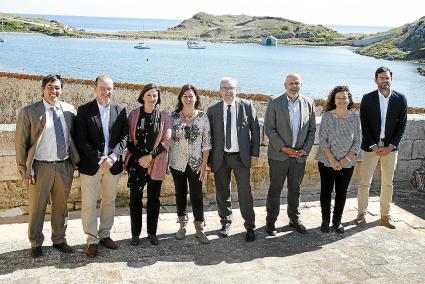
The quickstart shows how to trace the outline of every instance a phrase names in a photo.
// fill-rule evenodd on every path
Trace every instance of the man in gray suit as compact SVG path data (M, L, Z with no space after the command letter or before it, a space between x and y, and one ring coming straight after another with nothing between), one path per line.
M15 146L17 167L23 181L28 186L29 206L29 217L28 236L31 243L31 256L35 258L42 256L42 244L44 240L43 229L46 208L49 200L51 201L51 223L53 248L66 253L71 253L75 251L66 243L65 234L68 219L67 200L71 187L74 169L80 158L71 135L74 125L75 109L72 105L59 101L63 87L63 80L60 75L51 74L44 77L41 85L42 99L21 109L19 113L16 125Z
M220 85L220 94L223 100L208 108L207 114L210 122L212 142L212 148L210 152L210 163L215 179L217 205L222 227L217 234L221 237L227 237L232 220L231 191L231 171L233 170L236 178L241 214L245 221L244 225L247 231L246 236L246 241L255 241L255 235L254 231L255 225L255 214L253 208L253 200L250 183L250 168L256 165L259 154L260 138L260 131L258 119L254 108L251 102L236 97L237 93L237 83L235 79L231 78L222 78Z
M300 90L302 82L300 75L296 74L289 74L286 78L284 85L286 90L284 94L271 97L267 107L265 119L265 133L269 139L268 156L270 179L270 185L267 197L266 210L267 208L266 226L266 230L269 235L276 235L275 223L279 214L281 192L286 178L288 179L287 184L288 191L287 198L288 202L287 213L290 220L289 225L297 231L301 233L308 232L299 219L299 211L300 185L304 175L306 160L314 142L316 126L313 100L300 94Z

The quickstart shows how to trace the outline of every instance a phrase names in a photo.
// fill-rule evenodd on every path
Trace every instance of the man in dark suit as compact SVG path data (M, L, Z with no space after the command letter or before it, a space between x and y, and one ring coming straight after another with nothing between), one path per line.
M42 100L27 106L20 110L16 126L15 147L18 170L29 191L29 217L28 236L31 243L31 257L39 257L43 255L41 247L45 237L42 232L46 208L49 198L51 202L51 222L53 247L65 253L73 252L72 248L66 243L65 236L68 215L67 202L72 182L74 169L79 161L78 152L70 134L73 130L76 110L72 105L59 101L63 86L63 80L60 75L51 74L44 77L41 84Z
M375 73L375 79L378 89L363 96L360 108L360 115L363 139L361 146L362 152L361 175L361 179L358 191L358 215L356 221L358 226L363 227L367 226L365 217L367 210L370 184L376 167L379 160L381 167L381 181L380 202L381 224L394 230L395 226L390 217L390 204L392 199L393 189L393 178L397 160L399 144L404 132L407 121L407 102L404 95L391 89L392 73L388 67L379 67Z
M237 83L235 79L231 78L222 78L220 85L220 93L222 100L208 108L207 114L210 122L212 142L212 148L210 152L210 162L215 180L218 211L222 226L218 233L219 237L227 237L232 220L231 191L231 174L232 170L236 177L239 201L241 214L245 221L244 225L247 231L246 236L246 241L255 241L255 235L254 231L255 225L255 214L253 208L253 200L250 183L250 167L256 166L259 155L260 139L260 131L259 124L254 107L251 102L236 97L237 93Z
M115 212L115 200L117 193L118 180L123 169L122 160L122 154L126 146L128 134L128 125L126 111L124 107L111 101L113 90L113 83L111 78L105 75L96 77L94 91L96 98L92 101L79 107L77 112L76 129L76 142L81 158L79 168L81 185L82 207L81 216L84 230L87 235L88 246L86 252L89 257L96 257L99 243L110 249L117 249L117 245L110 237L110 231L113 224ZM100 207L100 223L98 228L96 207L97 203L97 198L99 191L102 200Z
M286 78L284 85L286 90L284 94L278 95L270 98L267 108L265 118L265 133L269 139L268 156L270 183L267 198L266 208L267 212L266 223L266 232L270 235L276 235L275 223L279 214L280 208L280 197L282 189L287 178L287 212L289 219L289 225L302 234L308 232L299 218L300 185L303 179L307 157L314 143L316 127L314 101L309 98L300 94L302 82L301 78L299 74L289 74Z

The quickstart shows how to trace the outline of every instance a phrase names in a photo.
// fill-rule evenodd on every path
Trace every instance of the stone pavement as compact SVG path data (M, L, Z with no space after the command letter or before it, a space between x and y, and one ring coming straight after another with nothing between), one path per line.
M133 247L129 245L130 227L127 209L118 210L111 237L118 242L119 248L114 252L101 246L97 259L89 259L84 255L85 241L79 212L72 212L68 225L67 235L68 243L78 250L73 254L62 254L51 247L49 222L45 223L44 231L46 238L43 249L44 256L38 259L29 258L29 243L26 236L27 228L26 217L0 218L0 283L242 283L410 283L425 283L425 193L406 190L395 194L393 212L397 227L394 231L379 225L379 198L371 196L367 229L356 228L353 221L356 216L356 201L354 191L350 192L343 218L346 231L344 235L320 233L320 206L317 193L303 198L301 217L309 232L306 236L294 232L287 226L286 205L281 206L282 211L277 223L278 233L276 237L268 237L264 230L265 220L264 200L257 201L255 209L257 221L256 241L248 244L244 239L244 230L239 210L234 210L234 222L231 227L231 236L226 239L219 239L216 234L219 224L217 213L212 205L206 213L207 233L212 242L208 245L201 245L194 237L194 227L190 224L187 239L180 241L174 240L173 233L177 230L176 217L172 207L163 208L160 218L158 232L160 240L159 246L153 247L146 239L144 230L140 247Z

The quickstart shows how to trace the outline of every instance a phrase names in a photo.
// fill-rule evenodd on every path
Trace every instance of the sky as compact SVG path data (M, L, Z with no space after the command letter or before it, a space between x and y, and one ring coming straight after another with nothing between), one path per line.
M400 26L414 21L425 16L425 0L384 1L380 0L263 0L144 0L121 0L117 1L95 0L0 0L0 12L34 14L112 17L137 18L170 19L183 20L191 17L198 12L205 12L217 15L230 14L245 14L253 16L276 16L298 21L309 24L375 26Z

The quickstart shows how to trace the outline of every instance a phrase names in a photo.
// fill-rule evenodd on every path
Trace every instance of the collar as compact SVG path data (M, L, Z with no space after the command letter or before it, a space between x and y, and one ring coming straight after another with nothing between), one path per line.
M387 96L389 97L385 97L379 90L378 88L377 92L378 90L378 94L381 99L389 99L390 98L392 94L392 90L390 88L390 94Z
M289 103L290 103L294 104L300 101L300 95L299 93L297 99L293 102L286 93L285 95L289 105Z
M226 103L223 99L223 107L226 108L227 108L228 105L232 105L230 106L234 107L236 103L236 97L231 104Z
M42 101L45 108L47 110L52 109L50 108L55 107L57 109L61 109L61 106L59 101L54 105L49 104L43 97Z
M96 102L99 108L99 110L110 110L111 103L108 104L108 106L104 107L100 104L99 103L96 99Z

